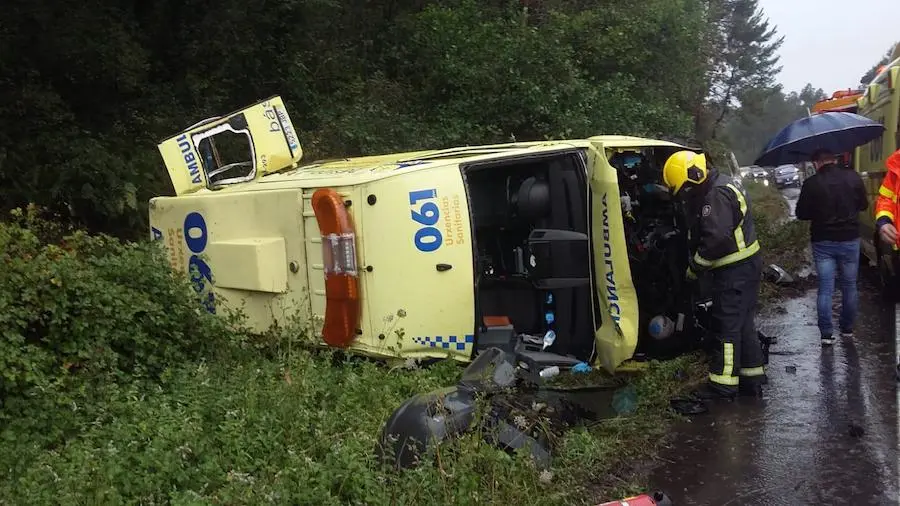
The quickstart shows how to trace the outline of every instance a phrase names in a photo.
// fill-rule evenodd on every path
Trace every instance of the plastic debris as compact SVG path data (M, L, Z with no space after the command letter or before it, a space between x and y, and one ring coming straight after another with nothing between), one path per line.
M572 373L581 374L589 373L591 371L591 367L585 362L581 362L572 367L571 371Z
M801 268L797 274L798 277L804 280L816 275L815 271L808 265L806 265Z
M637 407L637 394L633 385L629 385L616 391L613 395L612 402L612 406L616 413L620 415L625 414L629 414L635 411Z
M676 398L670 400L670 408L678 414L685 416L703 414L708 412L708 407L702 400L693 398Z
M787 285L795 283L793 277L785 270L779 266L774 264L770 264L763 271L764 278L769 281L779 285Z
M655 339L662 340L670 337L674 333L675 325L673 321L668 317L664 315L657 315L649 322L649 334Z
M546 332L543 338L542 343L542 352L548 348L554 344L556 337L556 332L551 329Z
M545 380L556 376L561 372L558 366L552 366L541 370L539 374L541 378L545 379Z

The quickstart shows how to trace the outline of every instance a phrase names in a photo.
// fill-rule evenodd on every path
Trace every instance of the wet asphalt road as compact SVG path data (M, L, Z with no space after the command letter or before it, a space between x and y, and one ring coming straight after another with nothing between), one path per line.
M882 304L867 274L860 277L860 311L856 335L852 340L839 339L832 348L822 348L815 320L815 289L759 317L758 325L762 331L779 339L772 347L768 369L769 382L763 399L742 398L733 403L714 403L709 412L679 425L674 439L664 452L651 481L654 488L668 493L676 506L878 504L900 504L900 483L898 479L898 399L894 368L897 364L894 336L894 308ZM835 311L840 298L836 296Z

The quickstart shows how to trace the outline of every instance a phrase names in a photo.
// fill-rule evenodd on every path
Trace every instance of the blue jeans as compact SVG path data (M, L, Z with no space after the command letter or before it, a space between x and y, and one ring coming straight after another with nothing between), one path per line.
M845 332L852 332L858 309L858 295L857 284L860 249L860 241L857 239L852 241L839 242L833 241L820 241L812 243L812 249L818 277L818 294L817 301L818 327L823 336L833 334L832 310L832 298L834 290L836 271L840 269L839 286L842 296L842 305L839 321L840 331Z

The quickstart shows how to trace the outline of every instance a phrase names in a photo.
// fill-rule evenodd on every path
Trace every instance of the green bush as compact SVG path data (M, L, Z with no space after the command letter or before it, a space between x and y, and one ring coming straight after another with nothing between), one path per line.
M571 431L560 440L551 470L541 473L525 455L511 455L487 443L477 432L439 445L420 468L399 473L379 464L374 451L382 426L394 409L410 396L454 384L463 369L449 359L424 370L411 363L391 368L372 361L302 347L303 329L286 325L250 341L236 320L208 315L185 279L173 274L155 243L124 243L105 236L90 236L41 219L37 209L14 211L11 222L0 224L0 366L2 370L0 421L0 504L364 504L591 503L640 490L646 483L634 466L663 442L671 415L666 401L698 378L695 356L649 366L649 370L629 383L635 412Z
M789 219L787 203L779 191L773 187L763 185L757 182L749 182L745 184L753 207L754 220L765 264L775 263L788 271L794 273L808 262L807 255L809 243L808 223Z
M70 383L74 378L93 379L109 376L156 376L170 365L208 353L229 335L227 322L202 312L185 280L176 277L168 267L161 249L155 243L126 243L107 236L90 236L82 232L69 230L42 219L37 209L14 210L8 223L0 223L0 369L0 399L28 395Z
M70 418L71 435L48 451L42 434L18 424L0 433L0 504L250 504L410 504L531 504L554 505L589 504L639 491L646 484L633 468L664 441L671 415L666 413L667 399L681 387L674 379L679 371L689 371L695 359L688 357L669 363L655 363L635 381L638 405L636 413L606 420L593 427L576 429L562 439L551 470L542 473L523 455L509 455L472 434L440 445L421 467L398 473L378 464L374 451L384 421L408 397L455 383L462 369L450 360L426 368L389 369L371 361L337 360L330 354L298 350L283 364L254 355L176 366L160 382L107 385L93 393L89 404L57 412Z

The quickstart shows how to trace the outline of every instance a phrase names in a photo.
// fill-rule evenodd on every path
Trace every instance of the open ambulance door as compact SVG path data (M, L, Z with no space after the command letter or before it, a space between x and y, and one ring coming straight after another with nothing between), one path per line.
M632 358L638 344L638 301L632 278L624 229L617 172L608 162L603 144L598 142L592 142L592 146L587 151L587 164L590 175L589 185L591 194L592 232L597 293L600 303L600 321L595 334L597 349L596 363L611 373L624 362Z
M176 195L189 194L205 188L213 189L231 184L251 181L268 174L296 166L302 156L302 149L283 102L279 96L274 96L222 117L208 118L161 142L158 147L170 176Z

